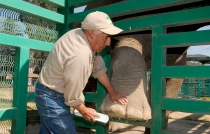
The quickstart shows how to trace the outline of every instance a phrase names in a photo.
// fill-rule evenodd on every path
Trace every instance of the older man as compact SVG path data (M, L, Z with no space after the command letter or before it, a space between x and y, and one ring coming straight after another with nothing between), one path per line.
M75 128L69 108L72 107L78 110L82 114L83 118L89 121L95 121L94 118L100 116L96 114L94 109L86 107L84 104L84 98L83 91L92 72L93 77L98 79L106 88L109 94L110 99L114 102L118 102L123 105L127 103L127 97L122 94L117 92L113 87L106 73L107 70L105 66L102 58L99 53L106 47L110 45L110 35L114 35L120 33L122 30L114 26L109 16L102 12L97 11L87 15L82 24L81 28L74 29L70 31L65 34L56 42L54 47L50 53L45 63L44 64L39 77L39 81L36 85L35 95L35 99L41 122L40 134L45 134L49 133L58 134L76 134Z

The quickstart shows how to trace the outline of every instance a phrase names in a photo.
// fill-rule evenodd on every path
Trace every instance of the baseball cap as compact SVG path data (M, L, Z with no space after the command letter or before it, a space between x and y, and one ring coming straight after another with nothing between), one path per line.
M123 31L123 30L113 25L112 21L109 16L105 13L98 11L90 13L89 13L86 17L82 23L81 28L82 26L82 29L88 30L88 29L92 30L96 30L97 29L107 34L111 35L115 35Z

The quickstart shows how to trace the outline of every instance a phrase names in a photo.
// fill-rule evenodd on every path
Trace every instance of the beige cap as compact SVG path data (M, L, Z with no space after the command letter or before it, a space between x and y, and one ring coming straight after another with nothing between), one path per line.
M106 14L102 12L96 11L97 12L93 12L89 14L88 14L82 23L82 26L81 24L82 29L88 30L88 29L92 30L96 30L97 29L107 34L111 35L115 35L123 31L123 30L119 28L114 26L109 16Z

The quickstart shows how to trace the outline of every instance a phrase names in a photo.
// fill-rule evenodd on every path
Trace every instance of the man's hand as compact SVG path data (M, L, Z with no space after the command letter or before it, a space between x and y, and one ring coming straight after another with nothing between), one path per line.
M113 91L109 93L109 97L112 102L113 100L113 103L117 103L118 102L122 104L122 105L126 105L128 101L127 98L127 96L118 92L115 90L113 90Z
M78 110L85 120L93 122L95 122L95 117L100 117L98 114L97 115L95 110L91 108L87 108L84 104L79 104L81 105L74 106L72 107Z
M105 72L105 74L99 77L98 79L106 88L109 94L109 96L110 100L114 102L114 103L118 102L122 104L123 105L127 104L128 100L127 102L127 96L116 91L111 83L111 81L109 79L107 74Z
M82 115L84 119L92 122L95 122L95 117L100 117L97 113L96 115L96 111L94 109L90 108L86 108L85 110L81 112Z

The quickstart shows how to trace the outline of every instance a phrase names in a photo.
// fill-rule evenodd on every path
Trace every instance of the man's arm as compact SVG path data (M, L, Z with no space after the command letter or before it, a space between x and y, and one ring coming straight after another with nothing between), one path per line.
M111 83L111 81L109 79L107 74L105 72L105 74L99 77L98 78L99 81L104 85L108 92L110 100L114 102L114 103L118 102L122 104L123 105L127 104L128 100L127 102L127 96L116 91Z

